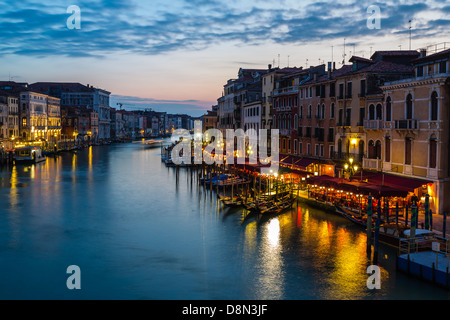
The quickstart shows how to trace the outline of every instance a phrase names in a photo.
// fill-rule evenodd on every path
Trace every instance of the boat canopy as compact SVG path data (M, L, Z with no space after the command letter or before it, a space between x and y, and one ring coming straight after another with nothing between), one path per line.
M433 235L434 233L434 232L430 230L422 229L417 229L415 230L415 234L416 236ZM404 231L405 236L410 237L411 230L409 229Z

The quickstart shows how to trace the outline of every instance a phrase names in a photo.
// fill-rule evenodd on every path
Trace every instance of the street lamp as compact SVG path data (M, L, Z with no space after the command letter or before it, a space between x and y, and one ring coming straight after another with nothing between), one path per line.
M357 172L359 168L356 164L354 166L353 164L354 160L353 158L349 158L348 160L350 164L346 163L345 162L344 167L345 171L347 171L349 175L349 179Z

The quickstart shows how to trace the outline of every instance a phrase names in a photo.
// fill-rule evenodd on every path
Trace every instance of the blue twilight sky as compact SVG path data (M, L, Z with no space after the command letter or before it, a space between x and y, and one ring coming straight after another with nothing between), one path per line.
M138 1L94 0L41 1L36 0L0 1L0 80L31 81L73 81L96 86L111 91L113 95L111 107L120 101L129 109L138 107L200 115L221 96L223 85L229 78L235 78L240 67L251 68L266 68L269 63L282 66L308 66L334 60L339 68L343 59L345 38L347 61L353 53L367 58L376 50L409 49L409 20L412 20L412 50L450 40L450 2L446 0L418 1L371 1L349 0L344 1L264 0L247 1L167 0ZM69 29L66 24L72 13L67 13L67 8L73 4L80 8L81 29ZM369 29L366 20L372 16L366 9L373 4L380 8L381 22L380 29Z

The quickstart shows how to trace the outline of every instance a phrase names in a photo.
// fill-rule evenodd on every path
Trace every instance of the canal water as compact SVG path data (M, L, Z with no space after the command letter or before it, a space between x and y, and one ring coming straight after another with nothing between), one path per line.
M3 167L0 174L0 299L147 299L170 300L313 299L449 299L448 291L395 271L395 250L381 246L379 262L381 269L381 290L368 290L366 283L368 276L366 269L371 264L366 255L366 241L364 232L343 218L300 204L280 216L258 221L255 217L245 217L242 209L232 209L221 206L215 195L199 185L190 170L166 168L160 160L160 149L145 149L141 144L120 144L91 148L50 158L38 165ZM69 290L66 285L68 277L67 266L77 265L81 272L81 290Z

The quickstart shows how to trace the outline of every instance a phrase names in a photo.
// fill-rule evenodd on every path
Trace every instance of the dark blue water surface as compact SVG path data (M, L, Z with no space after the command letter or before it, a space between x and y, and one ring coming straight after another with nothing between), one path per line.
M382 285L380 290L369 290L366 285L368 260L366 253L366 241L364 232L343 218L300 204L280 216L258 221L251 217L246 220L242 209L232 209L221 206L214 194L204 189L189 170L181 169L177 177L175 169L166 167L160 162L160 149L144 149L142 145L130 143L92 148L48 158L46 162L37 165L4 167L0 174L0 299L7 299L229 299L449 299L448 291L395 271L396 250L381 246L379 263L382 268ZM78 265L81 271L81 290L68 290L66 268L71 265Z

